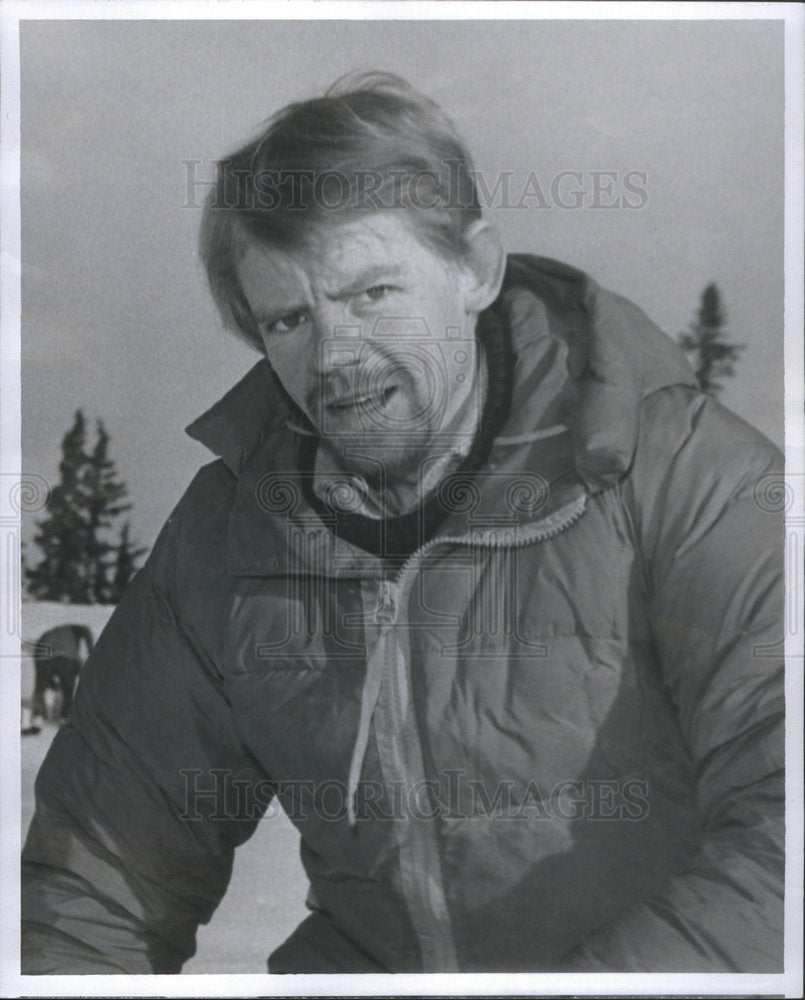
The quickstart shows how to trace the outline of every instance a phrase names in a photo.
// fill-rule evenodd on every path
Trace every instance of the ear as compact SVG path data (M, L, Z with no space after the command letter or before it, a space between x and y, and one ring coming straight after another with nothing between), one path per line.
M506 254L497 229L486 220L477 220L463 233L466 249L461 262L461 268L464 282L465 308L468 313L478 313L487 307L496 299L502 285L506 262Z

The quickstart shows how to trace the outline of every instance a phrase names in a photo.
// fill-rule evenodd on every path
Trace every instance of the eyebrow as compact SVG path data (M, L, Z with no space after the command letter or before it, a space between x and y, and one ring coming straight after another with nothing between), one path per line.
M309 307L305 304L286 306L268 312L260 312L253 314L253 318L258 326L271 325L283 317L293 313L306 311Z
M347 285L332 293L326 293L326 297L331 301L338 301L349 297L357 292L373 285L381 279L396 280L403 275L404 269L401 265L389 264L371 266L362 271L351 281ZM290 313L307 311L310 307L306 302L299 303L283 306L268 312L260 312L254 315L255 322L259 325L270 325Z
M387 264L375 265L368 267L362 271L347 285L335 292L326 296L331 300L336 300L346 297L373 285L380 279L388 279L395 280L400 278L404 272L403 266L389 263Z

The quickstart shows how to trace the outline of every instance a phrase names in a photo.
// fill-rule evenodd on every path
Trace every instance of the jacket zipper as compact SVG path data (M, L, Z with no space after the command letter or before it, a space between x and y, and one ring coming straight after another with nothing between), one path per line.
M398 589L402 590L400 582L413 565L434 548L446 544L477 545L489 548L521 548L527 545L545 541L561 533L577 521L583 514L586 508L587 494L585 493L571 501L554 513L525 529L521 529L521 537L501 542L497 533L480 532L476 535L450 536L440 536L431 540L412 553L400 569L395 583Z
M424 780L424 764L412 706L409 715L412 724L405 726L405 712L400 703L399 691L408 689L409 668L400 653L399 641L393 637L399 611L415 574L415 570L427 554L441 545L471 545L495 549L518 548L548 540L567 529L582 516L586 508L587 494L582 494L552 515L522 531L520 537L502 542L498 534L487 531L473 535L437 537L423 545L406 560L394 580L384 579L381 586L381 614L385 664L390 683L392 709L396 723L392 741L395 769L404 780L411 777L409 772L412 762L422 766ZM420 945L424 972L458 972L458 966L441 869L438 846L432 824L426 820L418 819L407 824L407 836L400 845L401 886Z

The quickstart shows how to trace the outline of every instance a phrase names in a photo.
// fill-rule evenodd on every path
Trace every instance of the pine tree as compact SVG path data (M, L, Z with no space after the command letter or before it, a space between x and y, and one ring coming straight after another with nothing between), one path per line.
M115 559L114 572L109 594L110 603L118 603L137 568L137 559L147 551L143 548L136 547L130 538L130 526L127 521L120 530Z
M100 420L96 424L97 440L85 466L83 480L87 521L86 570L91 598L95 603L113 603L108 575L111 568L110 558L117 547L108 539L108 532L116 518L130 509L130 504L121 502L127 494L127 487L118 477L114 464L108 457L109 436Z
M734 375L734 364L744 346L727 343L726 315L722 305L720 293L716 284L711 282L703 291L696 320L687 332L679 335L680 346L690 355L696 376L703 391L716 397L723 387L720 380Z
M97 423L95 444L88 450L86 423L82 411L77 410L73 425L62 440L62 458L59 465L60 481L52 490L46 518L38 522L35 540L44 557L34 568L23 568L30 595L40 599L83 604L92 603L110 603L119 598L121 588L115 582L117 555L120 545L111 540L110 534L118 517L131 507L124 501L128 491L108 454L109 436L101 421ZM136 567L136 558L143 553L131 543L126 533L126 545L130 566L127 571L130 577Z
M59 465L60 481L52 490L48 506L48 517L37 523L39 531L34 540L43 553L43 560L34 567L26 570L29 591L33 596L46 600L63 600L82 603L84 599L84 569L81 556L86 543L85 526L82 517L79 489L82 469L85 463L86 428L83 413L79 409L75 415L74 424L62 440L62 458Z

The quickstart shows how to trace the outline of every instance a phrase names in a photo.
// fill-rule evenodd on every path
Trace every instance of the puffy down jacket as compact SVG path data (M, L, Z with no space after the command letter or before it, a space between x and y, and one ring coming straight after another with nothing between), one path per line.
M189 431L221 456L199 472L95 647L69 724L58 734L37 781L37 810L24 851L24 972L172 972L193 953L196 925L209 919L226 888L236 846L249 837L273 793L299 829L312 914L268 962L278 972L435 971L777 971L782 963L782 524L767 498L779 482L780 456L762 436L697 389L681 354L637 309L571 269L540 258L513 257L495 311L510 331L517 359L513 411L484 468L449 499L451 511L435 536L396 571L333 534L305 502L295 462L297 442L267 364L261 363Z

